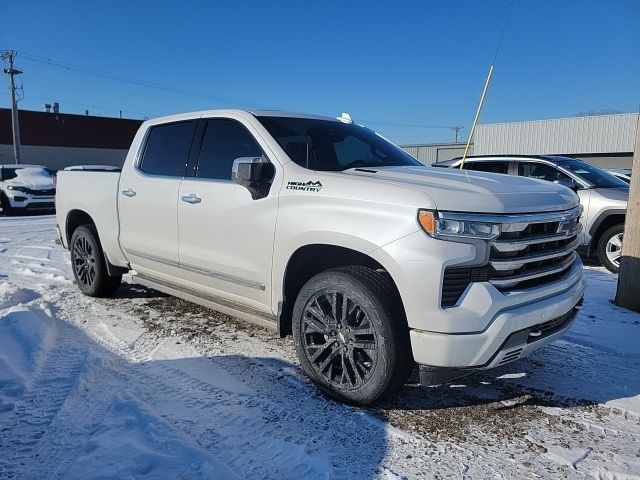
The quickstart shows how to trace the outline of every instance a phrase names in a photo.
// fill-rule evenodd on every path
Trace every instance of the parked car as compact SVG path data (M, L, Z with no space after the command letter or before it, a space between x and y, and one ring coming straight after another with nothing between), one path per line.
M623 181L628 184L630 184L631 178L631 169L607 169L607 172Z
M126 273L132 281L277 330L282 337L291 333L302 368L317 386L335 399L365 405L400 388L418 363L424 384L442 383L470 373L511 362L560 337L569 326L582 300L585 286L581 261L574 251L581 233L579 198L563 186L514 177L505 182L500 176L479 172L463 172L426 167L377 134L348 120L270 111L211 110L144 121L134 139L121 172L60 171L56 204L60 242L69 250L78 289L90 296L111 296Z
M576 191L585 210L581 218L584 228L580 238L579 251L587 257L596 257L609 270L614 273L618 273L621 253L626 210L629 192L629 184L607 172L582 160L560 156L533 156L506 155L502 156L469 156L465 161L465 170L481 171L520 176L549 181L566 186ZM461 157L436 164L432 166L458 168L461 162Z
M9 164L0 166L0 205L5 215L13 215L28 211L51 211L54 207L55 186L53 174L47 168L37 165Z

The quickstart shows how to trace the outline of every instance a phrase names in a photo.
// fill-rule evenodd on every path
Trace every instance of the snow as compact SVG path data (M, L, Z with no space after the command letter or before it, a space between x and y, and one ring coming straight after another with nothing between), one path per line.
M308 381L299 368L290 339L279 339L271 332L138 286L124 285L113 299L91 299L80 294L72 281L68 253L55 244L54 217L0 218L0 478L204 478L535 478L640 478L640 315L612 305L617 278L600 267L586 267L587 292L583 309L563 339L518 362L459 381L455 385L423 388L413 381L389 400L369 409L352 408L324 398Z
M27 167L16 169L16 178L6 181L6 185L25 186L29 188L42 189L52 188L55 186L53 176L48 171L43 168L37 167Z

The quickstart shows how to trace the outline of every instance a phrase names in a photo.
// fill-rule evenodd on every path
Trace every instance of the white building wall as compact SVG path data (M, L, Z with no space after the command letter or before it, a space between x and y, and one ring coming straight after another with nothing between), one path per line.
M604 154L633 152L636 126L639 114L617 114L611 115L588 116L534 121L477 125L474 141L474 155L490 154L527 154L531 155L554 154Z

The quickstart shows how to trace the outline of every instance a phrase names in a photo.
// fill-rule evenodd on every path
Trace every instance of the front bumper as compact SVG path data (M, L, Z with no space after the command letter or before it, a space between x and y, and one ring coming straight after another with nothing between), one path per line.
M55 196L41 196L20 192L13 192L7 191L6 195L10 206L13 208L29 210L51 210L55 208Z
M478 332L453 334L425 331L414 329L410 331L411 344L414 358L417 363L434 367L483 369L496 367L528 355L537 349L558 339L569 327L583 298L586 280L581 276L568 290L535 302L513 307L500 312L494 317L485 330Z

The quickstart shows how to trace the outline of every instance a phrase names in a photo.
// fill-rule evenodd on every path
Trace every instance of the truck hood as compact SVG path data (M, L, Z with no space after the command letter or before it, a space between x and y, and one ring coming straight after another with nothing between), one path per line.
M378 181L393 183L420 190L431 198L439 210L448 211L487 213L529 213L565 210L579 205L579 197L568 188L550 182L508 175L452 169L425 167L386 167L366 169L352 169L342 172L347 175L367 176Z

